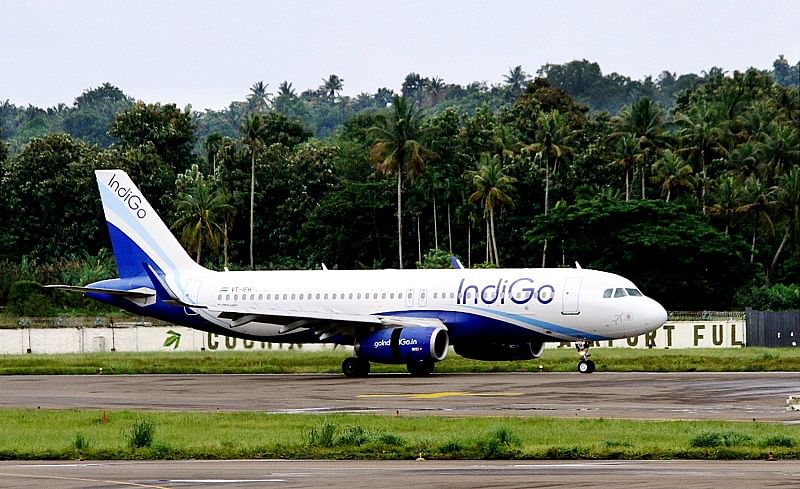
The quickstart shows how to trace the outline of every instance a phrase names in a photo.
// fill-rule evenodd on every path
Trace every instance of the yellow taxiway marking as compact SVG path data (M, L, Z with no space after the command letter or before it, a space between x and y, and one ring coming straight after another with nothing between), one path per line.
M444 392L422 393L394 394L362 394L357 396L357 398L397 398L420 399L436 399L448 397L510 397L523 395L523 392L487 392L483 393L475 392L453 391L446 391Z

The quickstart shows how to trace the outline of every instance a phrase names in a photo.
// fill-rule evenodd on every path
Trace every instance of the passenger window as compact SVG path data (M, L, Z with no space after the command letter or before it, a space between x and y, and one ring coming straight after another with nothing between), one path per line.
M222 294L218 295L218 300L222 300L222 295L220 295Z
M321 296L320 295L318 292L316 295L316 299L319 300Z
M283 294L283 300L287 300L287 294Z
M335 293L332 294L332 299L335 300L337 299L337 294Z
M259 294L258 299L260 301L264 300L263 299L263 294Z
M255 294L251 294L250 296L250 300L253 301L255 301Z
M616 288L615 291L614 296L615 298L624 297L627 295L624 288Z
M438 292L434 292L433 297L434 300L438 298Z
M353 298L353 293L349 293L349 299L352 300Z
M271 298L271 294L266 294L266 300L270 300Z
M225 298L227 299L225 300L230 300L230 294L226 294Z
M237 301L238 301L238 294L235 294L234 296L234 300Z
M603 298L611 298L613 293L613 289L611 288L609 288L605 290L603 294Z
M638 289L632 288L627 288L626 290L628 294L628 295L633 296L643 296L643 295Z
M388 295L384 292L381 294L381 298L385 300L387 296Z
M395 294L394 293L390 293L390 299L394 299Z
M324 295L324 299L327 300L328 300L328 293L325 293Z
M403 293L399 293L398 296L399 299L402 299L403 297Z
M356 297L359 301L361 298L361 293L357 293L357 297Z

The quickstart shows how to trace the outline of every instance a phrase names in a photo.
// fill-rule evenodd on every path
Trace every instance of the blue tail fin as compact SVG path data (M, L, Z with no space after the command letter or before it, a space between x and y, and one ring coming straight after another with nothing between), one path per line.
M120 279L147 275L145 264L156 270L166 273L176 273L202 271L203 267L194 262L147 201L125 172L121 170L97 170L95 172Z

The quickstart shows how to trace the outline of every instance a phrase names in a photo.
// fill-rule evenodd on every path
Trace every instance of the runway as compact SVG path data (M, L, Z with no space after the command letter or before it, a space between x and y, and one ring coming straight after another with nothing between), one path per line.
M222 487L231 489L261 487L294 488L318 487L359 489L394 488L541 488L560 487L579 488L624 486L630 489L675 487L711 488L800 487L800 462L777 462L755 461L733 462L671 461L589 461L567 462L484 461L314 461L252 460L243 461L147 461L88 463L50 462L0 462L0 487L29 488L109 488L132 487L160 489L167 488L199 488Z
M754 420L800 424L800 411L786 411L787 396L800 394L800 373L597 373L589 375L558 373L438 374L421 378L398 374L371 376L365 379L351 379L338 375L108 375L82 376L0 376L0 407L119 409L186 411L254 411L274 413L358 413L463 416L534 416L651 419L687 419Z

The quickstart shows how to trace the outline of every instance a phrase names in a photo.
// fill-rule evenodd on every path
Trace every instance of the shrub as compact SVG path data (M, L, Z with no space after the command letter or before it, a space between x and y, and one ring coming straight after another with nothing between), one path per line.
M10 288L8 296L8 301L6 309L8 313L24 316L47 316L51 314L53 309L51 302L40 283L34 281L22 280L13 283Z
M130 448L134 449L150 447L153 443L155 430L155 424L151 419L141 418L135 421L133 425L127 433L128 445Z

